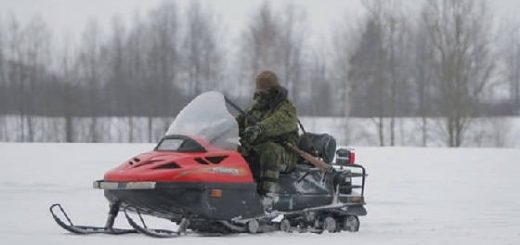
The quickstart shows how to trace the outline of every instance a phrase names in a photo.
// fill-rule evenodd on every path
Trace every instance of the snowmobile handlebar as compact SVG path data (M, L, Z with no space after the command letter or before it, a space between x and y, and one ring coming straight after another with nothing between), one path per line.
M245 117L245 119L249 121L251 123L256 125L258 122L257 120L250 115L245 112L241 107L237 105L232 101L225 96L224 95L225 102L238 112Z

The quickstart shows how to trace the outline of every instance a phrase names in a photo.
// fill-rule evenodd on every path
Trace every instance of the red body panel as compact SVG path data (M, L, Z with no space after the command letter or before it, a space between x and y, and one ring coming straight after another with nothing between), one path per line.
M224 151L218 152L198 153L190 154L186 153L164 152L155 152L145 153L137 156L122 164L116 168L106 173L104 177L105 181L127 182L134 181L177 182L185 182L214 183L218 182L223 183L252 183L253 179L248 166L243 158L236 152ZM205 159L208 157L220 157L225 156L227 157L218 164L213 164L206 160L207 164L202 164L196 161L195 158ZM180 168L166 169L155 169L159 167L173 162ZM138 162L133 159L139 159Z
M156 151L141 154L131 159L105 174L104 181L123 182L137 182L142 181L165 182L186 182L209 183L255 183L247 163L241 155L235 151L222 150L211 146L205 142L198 140L197 141L206 148L207 152L188 153ZM216 163L209 161L212 157L223 158L220 162Z

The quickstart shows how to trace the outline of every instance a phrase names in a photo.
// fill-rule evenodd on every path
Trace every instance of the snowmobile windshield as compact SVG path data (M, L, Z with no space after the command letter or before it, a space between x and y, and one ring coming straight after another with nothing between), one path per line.
M201 94L191 101L187 106L182 109L168 129L166 135L182 135L192 137L203 138L211 144L216 147L228 150L236 150L239 144L238 129L238 125L234 117L228 112L223 93L213 91Z

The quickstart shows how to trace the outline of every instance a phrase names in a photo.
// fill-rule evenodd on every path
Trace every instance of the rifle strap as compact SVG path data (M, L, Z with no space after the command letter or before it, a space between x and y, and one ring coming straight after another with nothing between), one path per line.
M299 126L303 133L304 134L306 134L306 131L303 126L300 120L298 119L297 119Z
M313 152L311 154L315 155L316 157L318 154L318 150L317 150L312 142L308 136L308 135L300 120L298 119L297 119L299 126L301 129L303 133L301 137L305 138L307 144L311 147Z

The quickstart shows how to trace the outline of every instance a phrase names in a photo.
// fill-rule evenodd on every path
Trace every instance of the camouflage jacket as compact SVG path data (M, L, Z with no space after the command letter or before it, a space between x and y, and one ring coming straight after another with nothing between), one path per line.
M258 110L251 107L245 111L257 121L257 125L261 128L261 132L254 142L245 142L241 139L242 146L251 145L251 146L270 141L273 142L287 142L295 144L298 140L298 121L295 107L289 100L285 99L277 105L274 109L268 110ZM254 126L254 124L248 120L242 115L238 115L237 120L241 137L244 129L250 126Z

